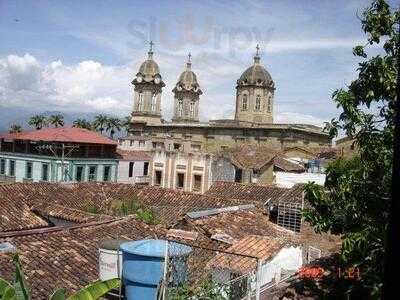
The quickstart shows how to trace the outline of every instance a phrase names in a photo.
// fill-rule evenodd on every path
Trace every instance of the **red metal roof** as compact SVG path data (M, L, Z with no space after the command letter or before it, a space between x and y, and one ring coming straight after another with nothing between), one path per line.
M61 127L59 128L46 128L38 130L29 131L25 131L20 133L10 133L0 134L0 138L16 140L44 141L49 142L64 142L77 143L96 144L117 145L117 142L110 139L96 132L85 129L73 127Z

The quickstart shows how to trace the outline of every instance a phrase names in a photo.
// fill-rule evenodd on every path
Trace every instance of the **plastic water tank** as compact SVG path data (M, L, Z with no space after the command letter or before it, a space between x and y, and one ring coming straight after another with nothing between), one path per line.
M163 276L164 272L164 264L167 241L163 240L149 239L123 243L120 247L123 259L122 276L123 282L125 286L125 293L126 299L131 300L141 299L142 300L154 300L157 292L157 287ZM176 243L168 242L168 258L172 261L176 258L183 256L187 257L192 251L191 247ZM187 266L179 265L178 269L182 272L187 272Z
M120 245L127 242L127 240L110 239L112 240L105 240L99 243L99 279L104 281L110 279L119 277L121 279L122 267L122 254L119 250Z

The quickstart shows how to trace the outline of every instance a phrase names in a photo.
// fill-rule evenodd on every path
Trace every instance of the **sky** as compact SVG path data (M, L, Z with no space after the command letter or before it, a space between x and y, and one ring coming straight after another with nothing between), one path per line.
M197 75L203 94L200 98L200 117L203 121L219 118L234 118L236 81L244 70L252 64L256 45L261 44L261 62L271 75L275 83L274 113L275 123L303 123L319 125L339 114L331 98L332 92L349 84L356 75L358 60L352 54L352 47L365 41L358 16L370 2L365 0L343 1L240 0L236 1L138 1L134 0L106 1L36 1L0 0L0 120L14 122L17 116L50 111L57 111L69 114L90 113L104 113L122 117L130 114L133 106L133 88L131 84L142 62L146 59L150 40L154 41L154 58L160 68L162 77L166 85L162 97L162 115L167 120L172 117L173 101L172 90L180 74L184 70L188 52L192 53L192 69Z

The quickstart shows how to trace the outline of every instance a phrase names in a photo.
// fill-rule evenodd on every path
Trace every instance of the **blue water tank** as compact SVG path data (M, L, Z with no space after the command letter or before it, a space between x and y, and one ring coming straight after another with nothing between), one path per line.
M127 300L154 300L157 292L157 286L163 277L164 271L164 264L167 241L163 240L148 239L143 240L128 242L121 244L120 249L122 252L122 279L125 286L125 295ZM187 273L187 264L182 265L182 261L176 258L183 257L187 257L192 251L191 247L173 242L168 242L168 256L171 264L180 261L179 267L173 266L175 270L179 269L181 276Z

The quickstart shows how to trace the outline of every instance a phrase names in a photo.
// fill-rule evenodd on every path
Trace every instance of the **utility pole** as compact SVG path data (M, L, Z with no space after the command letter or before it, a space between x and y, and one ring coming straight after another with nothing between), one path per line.
M55 143L51 144L46 144L35 147L40 150L46 149L51 151L53 155L57 160L60 159L61 161L61 178L60 182L64 182L65 178L65 158L69 157L71 155L72 151L80 147L77 145L67 145L64 143L58 144ZM61 154L60 158L58 155L58 151L56 150L61 150Z

